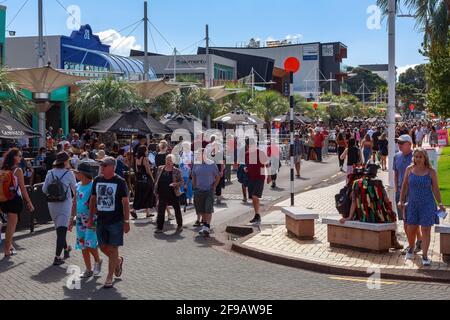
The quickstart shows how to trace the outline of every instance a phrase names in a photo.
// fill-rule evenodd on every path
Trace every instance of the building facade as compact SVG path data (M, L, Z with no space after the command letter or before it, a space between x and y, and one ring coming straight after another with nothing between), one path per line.
M5 57L6 51L5 47L6 33L6 9L8 9L4 6L0 5L0 63L3 65L5 62Z
M343 63L343 59L347 59L347 47L343 44L339 42L329 43L323 43L318 42L314 43L285 45L265 47L215 47L211 48L212 52L216 50L223 52L227 52L252 56L256 56L274 60L274 67L280 69L284 69L284 61L290 57L295 57L299 59L301 63L301 70L294 75L294 90L296 93L312 99L323 92L332 90L334 94L340 94L340 85L347 76L346 67ZM239 65L239 58L236 58Z
M110 46L102 43L100 38L94 34L90 25L83 25L69 36L58 35L44 37L46 55L44 60L56 69L65 70L71 74L93 78L100 78L108 76L113 76L119 79L134 80L144 80L144 67L142 62L136 59L110 54ZM6 67L11 68L33 68L38 66L37 49L38 37L10 37L6 39ZM67 133L71 124L68 105L71 93L77 88L63 87L51 93L51 107L47 113L47 127L62 128ZM157 78L151 67L148 74L149 79ZM38 129L37 115L33 119L33 128ZM31 93L26 94L31 98Z

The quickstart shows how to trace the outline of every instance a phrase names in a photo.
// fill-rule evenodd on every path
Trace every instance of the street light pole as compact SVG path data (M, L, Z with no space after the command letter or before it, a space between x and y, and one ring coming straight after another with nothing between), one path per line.
M394 172L395 140L395 117L396 95L396 70L395 63L396 57L395 53L396 45L395 41L396 21L396 0L389 0L388 36L389 52L389 66L388 70L389 74L388 89L389 94L388 103L388 113L387 117L389 142L388 146L389 160L389 186L391 199L395 199L394 191L395 189Z
M43 0L38 0L38 67L40 68L44 67L44 61L45 53L43 33ZM40 137L39 138L39 146L41 147L45 146L46 124L46 112L38 112L38 124Z
M148 2L144 0L144 75L143 79L144 81L149 80L148 76L149 70L148 51Z

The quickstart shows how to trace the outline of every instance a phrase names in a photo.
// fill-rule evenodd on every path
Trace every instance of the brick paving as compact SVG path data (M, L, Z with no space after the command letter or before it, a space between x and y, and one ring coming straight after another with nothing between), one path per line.
M260 251L308 261L321 263L327 265L346 268L357 267L365 268L370 267L385 269L398 269L415 271L425 269L450 271L450 265L443 262L440 253L440 236L434 233L433 229L429 255L433 262L431 267L423 267L420 253L411 261L406 261L399 251L391 251L386 254L377 254L360 252L349 249L331 248L327 240L327 226L322 224L320 220L325 217L338 217L339 215L335 207L334 196L344 186L345 182L300 194L295 197L295 205L312 210L320 215L320 219L316 223L316 238L312 241L301 241L289 236L285 227L285 215L279 211L275 211L263 218L261 232L244 242L244 246ZM406 237L403 232L403 224L399 222L398 229L400 233L400 241L406 248L407 244ZM274 205L278 207L290 206L290 199ZM387 180L387 172L382 172L379 176L385 183ZM450 215L444 223L450 224Z

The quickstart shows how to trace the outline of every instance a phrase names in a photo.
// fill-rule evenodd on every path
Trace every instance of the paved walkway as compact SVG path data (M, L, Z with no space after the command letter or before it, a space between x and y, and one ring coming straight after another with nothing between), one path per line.
M246 247L257 251L329 266L344 268L367 268L394 269L414 271L433 270L450 271L450 266L444 263L440 254L440 237L433 232L429 256L433 259L432 267L422 267L421 254L415 256L414 260L406 261L399 251L392 251L386 254L364 253L349 249L343 249L331 248L327 240L327 226L320 223L322 218L329 217L338 217L339 215L335 207L334 195L344 186L344 182L324 188L313 190L295 196L295 205L312 210L320 215L320 219L316 224L316 238L312 241L301 241L289 236L285 227L285 215L280 211L275 211L262 218L261 232L241 244ZM403 231L403 224L399 222L398 229L401 235L400 242L407 247L407 241ZM388 177L387 172L381 172L379 176L386 184ZM290 200L276 204L277 207L283 207L290 206ZM446 224L450 224L450 218L447 218Z

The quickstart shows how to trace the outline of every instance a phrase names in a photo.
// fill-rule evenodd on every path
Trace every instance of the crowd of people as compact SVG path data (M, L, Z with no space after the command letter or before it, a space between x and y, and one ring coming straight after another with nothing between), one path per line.
M182 206L193 205L197 215L194 227L199 227L199 236L210 236L215 203L219 205L227 173L233 166L217 161L230 146L211 135L207 141L186 142L181 137L178 141L162 140L158 141L139 135L132 142L122 145L117 141L107 144L101 142L94 132L88 129L80 136L74 129L65 137L61 128L55 132L50 128L47 135L47 145L32 159L24 160L22 149L14 147L3 155L0 177L0 209L8 217L3 251L7 259L17 254L12 244L18 218L25 204L30 212L35 211L26 187L26 173L30 166L28 160L35 164L30 167L43 177L42 191L47 197L49 213L55 225L56 237L54 266L62 265L70 257L72 249L67 240L67 233L76 230L75 250L81 250L86 269L81 276L87 278L100 275L103 262L99 250L108 258L108 271L104 287L112 288L114 277L121 277L124 261L119 249L124 244L124 235L130 231L130 218L137 219L139 211L145 211L146 219L156 215L156 234L164 233L166 214L177 223L176 233L183 232ZM436 173L430 165L427 152L421 148L424 142L437 146L436 132L449 124L416 121L397 125L398 152L394 164L398 210L398 219L403 220L409 244L404 253L409 260L422 249L424 265L429 265L428 249L430 244L430 231L435 222L436 202L443 211ZM376 173L370 164L380 161L382 170L387 170L388 145L386 127L382 125L344 124L335 127L337 149L340 169L344 169L345 160L351 193L349 211L343 221L356 219L367 222L382 223L398 220L381 184L373 182ZM238 180L242 184L243 202L251 200L255 214L250 223L261 223L260 201L266 184L275 188L282 156L279 145L271 144L266 148L260 146L257 141L247 137L244 146L244 161L234 161ZM331 133L321 122L299 128L295 135L293 154L297 178L301 177L301 163L303 159L321 162L325 141ZM377 195L375 207L358 197L365 197L367 186L374 189L368 193ZM393 233L393 248L403 248ZM366 171L358 170L363 165Z

